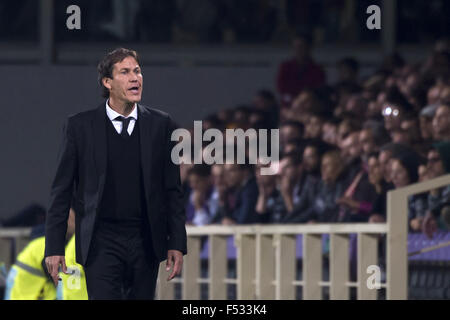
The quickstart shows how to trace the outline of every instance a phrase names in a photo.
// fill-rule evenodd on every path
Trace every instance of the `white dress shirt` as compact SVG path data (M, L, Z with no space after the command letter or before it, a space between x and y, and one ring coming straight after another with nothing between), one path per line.
M108 117L111 121L117 132L120 134L122 130L123 123L124 122L114 119L120 116L124 117L124 116L112 109L109 105L109 100L107 100L106 103L106 112ZM127 132L130 136L132 134L138 115L137 109L137 105L135 104L131 113L126 117L124 118L132 118L129 123Z

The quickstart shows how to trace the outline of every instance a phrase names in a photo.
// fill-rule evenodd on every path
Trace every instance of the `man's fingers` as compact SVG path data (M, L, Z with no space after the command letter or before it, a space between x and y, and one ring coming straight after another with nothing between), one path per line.
M174 278L174 277L176 274L177 265L177 261L175 261L172 271L169 276L167 280L168 281L169 281Z
M65 261L65 258L62 258L61 262L62 266L62 271L67 274L67 269Z
M173 261L173 256L170 252L168 255L168 257L166 263L166 271L169 271L171 269Z
M181 273L181 271L183 264L183 258L181 257L174 256L173 258L175 261L172 271L167 279L167 281L169 281L173 279L173 278Z
M169 281L175 277L175 276L180 274L181 272L181 270L182 260L178 258L175 258L175 261L173 269L169 277L168 276L168 281Z
M57 270L55 273L54 271L51 275L52 278L55 285L56 286L58 285L58 281L59 279ZM56 270L58 269L56 268L55 268Z
M47 260L46 263L46 265L48 273L51 275L52 273L52 267L51 262L50 264Z
M178 260L177 268L176 273L176 275L180 275L181 274L183 262L182 258L181 258L179 259Z

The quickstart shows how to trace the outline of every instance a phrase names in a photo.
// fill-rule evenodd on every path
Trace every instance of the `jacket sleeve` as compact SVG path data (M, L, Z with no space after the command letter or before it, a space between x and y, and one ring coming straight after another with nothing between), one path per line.
M175 145L175 141L171 141L171 136L176 127L171 118L169 116L166 134L165 158L163 180L164 178L164 192L167 203L168 226L168 250L178 250L187 255L187 239L185 226L186 222L186 216L183 198L183 190L181 184L179 165L174 163L171 158L171 151Z
M64 124L62 141L58 155L58 161L55 175L51 186L50 199L46 218L45 231L45 257L49 256L58 255L64 256L65 252L65 239L67 228L67 223L75 178L77 170L77 154L74 134L70 118L68 118Z

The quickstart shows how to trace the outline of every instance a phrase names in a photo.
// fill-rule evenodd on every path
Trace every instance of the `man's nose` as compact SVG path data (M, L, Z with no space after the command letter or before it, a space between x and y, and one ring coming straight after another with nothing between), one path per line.
M131 75L129 79L130 82L136 82L138 81L138 77L135 73L131 73Z

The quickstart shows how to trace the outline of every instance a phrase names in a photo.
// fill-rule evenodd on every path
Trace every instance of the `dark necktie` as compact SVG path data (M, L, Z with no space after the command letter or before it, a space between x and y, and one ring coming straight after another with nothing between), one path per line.
M116 120L118 120L122 122L122 130L120 134L123 137L128 137L129 135L127 130L128 128L128 126L132 118L133 117L124 118L126 117L120 116L115 119Z

